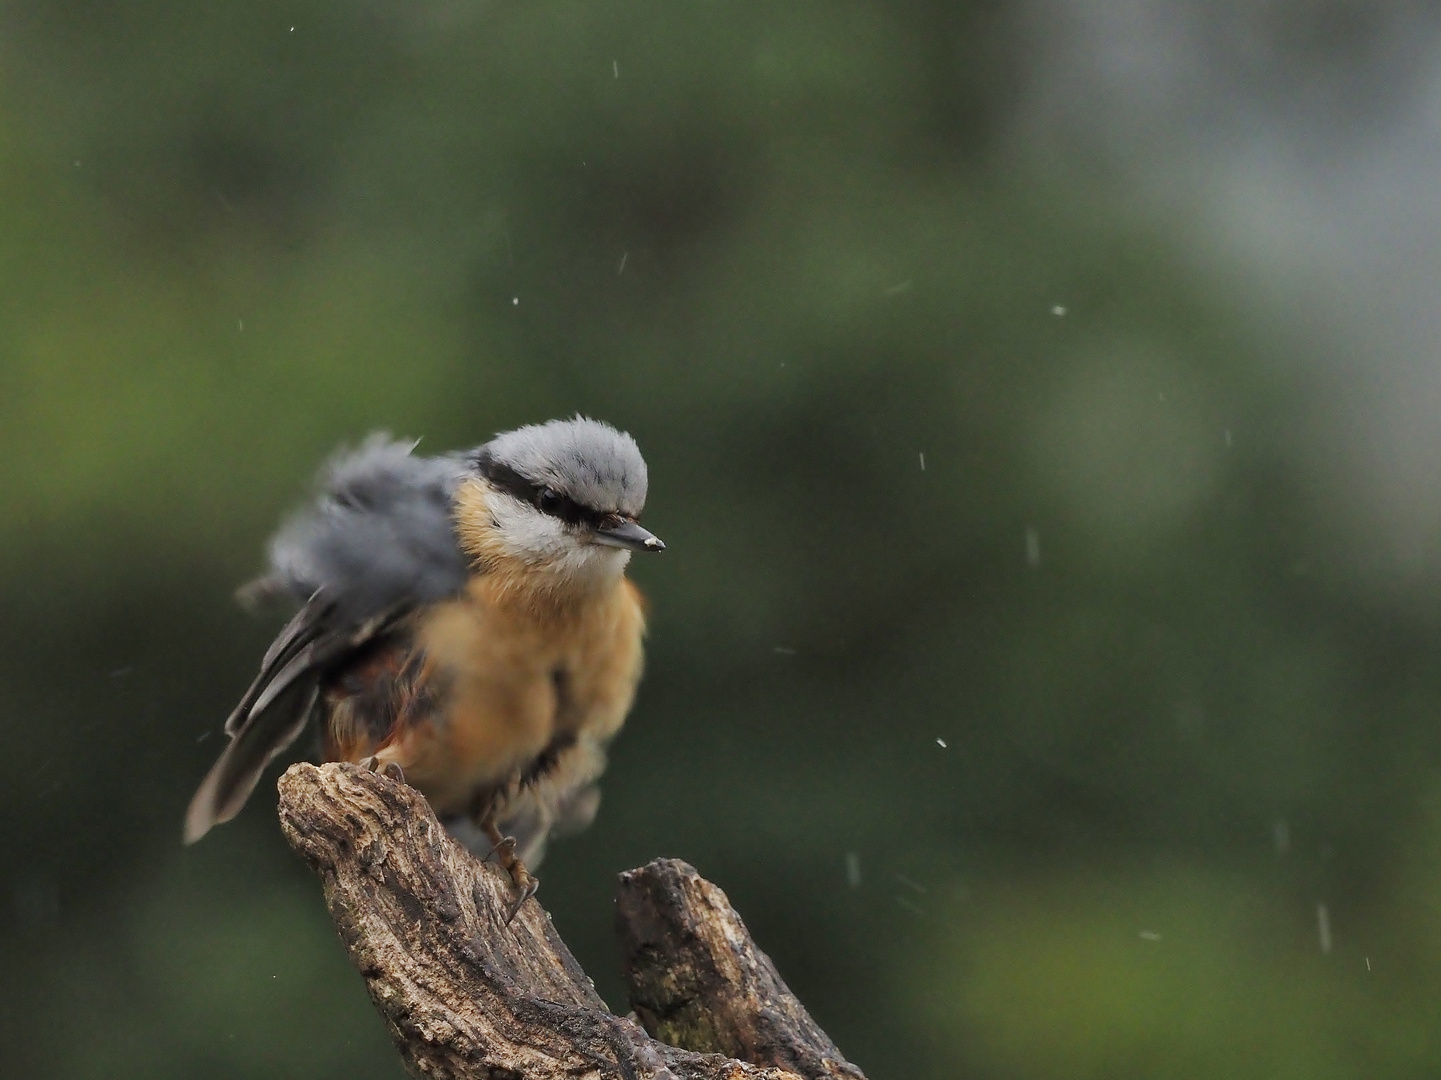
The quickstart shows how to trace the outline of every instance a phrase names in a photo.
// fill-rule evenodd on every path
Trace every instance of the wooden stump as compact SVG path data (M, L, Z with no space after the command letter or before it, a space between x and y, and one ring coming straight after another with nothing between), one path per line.
M503 924L514 894L509 877L497 867L480 861L444 831L421 794L403 784L351 764L294 765L280 778L280 819L288 841L320 877L332 919L410 1071L416 1076L460 1080L797 1080L863 1080L789 992L720 891L683 862L662 859L623 875L618 920L634 1008L645 1028L608 1010L536 901L527 901L509 927Z
M769 957L759 950L722 890L680 860L658 859L642 868L623 873L617 905L617 930L622 942L632 1007L650 1035L669 1044L783 1069L811 1080L866 1080L860 1070L846 1060L781 979Z

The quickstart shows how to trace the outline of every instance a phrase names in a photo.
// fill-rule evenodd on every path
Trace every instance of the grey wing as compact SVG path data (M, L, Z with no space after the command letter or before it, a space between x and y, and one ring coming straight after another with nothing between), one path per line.
M240 811L267 764L296 740L314 711L326 676L417 608L454 594L465 584L467 566L454 537L450 516L451 495L463 472L459 458L413 458L413 446L373 435L358 451L335 458L322 475L321 493L312 507L291 519L271 543L272 570L255 588L265 592L283 591L305 602L267 651L258 675L224 725L231 740L195 794L186 816L184 836L188 844Z
M230 741L194 795L185 817L184 842L195 843L216 824L230 820L241 810L267 765L301 735L314 710L327 675L360 649L392 629L411 610L402 604L358 623L336 625L332 620L338 606L321 588L282 631L266 655L260 672L224 726Z
M456 455L427 458L413 456L414 443L395 441L379 432L369 437L358 449L336 455L322 472L316 502L289 520L270 543L272 570L262 581L286 591L299 603L324 586L335 596L340 616L360 620L401 602L429 603L451 596L465 584L469 565L456 540L451 517L455 490L468 472L463 458Z

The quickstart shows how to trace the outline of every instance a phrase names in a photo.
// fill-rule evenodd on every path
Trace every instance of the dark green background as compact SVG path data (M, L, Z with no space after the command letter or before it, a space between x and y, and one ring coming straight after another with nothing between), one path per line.
M1366 500L1388 473L1358 450L1391 432L1366 385L1369 325L1317 297L1313 266L1228 248L1207 180L1229 160L1225 137L1258 118L1310 176L1405 114L1435 43L1433 20L1409 3L1182 4L1196 51L1144 53L1123 94L1051 123L1077 96L1056 73L1092 54L1080 3L650 0L115 2L0 4L0 727L4 748L0 866L0 1071L12 1077L399 1077L401 1066L325 918L317 885L279 837L268 780L242 818L188 851L178 844L182 807L219 747L219 726L276 627L237 612L230 591L260 566L265 538L333 447L380 427L446 450L519 424L584 411L634 432L652 468L647 521L670 551L634 567L654 611L647 677L590 832L553 849L540 897L612 1006L625 1008L610 927L614 874L658 855L683 856L723 887L819 1022L873 1078L1424 1077L1441 1070L1441 653L1434 531L1406 531ZM1435 507L1426 463L1386 506ZM1190 65L1205 75L1156 106L1148 85ZM1408 363L1431 363L1422 322ZM1151 183L1169 162L1194 184Z

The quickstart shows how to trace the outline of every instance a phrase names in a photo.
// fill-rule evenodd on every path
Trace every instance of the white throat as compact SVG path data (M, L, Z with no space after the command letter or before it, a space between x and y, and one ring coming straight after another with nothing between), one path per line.
M493 533L506 556L526 566L530 571L551 578L556 589L586 591L612 586L624 573L632 554L628 550L591 543L561 521L503 493L491 493L485 501L495 523Z

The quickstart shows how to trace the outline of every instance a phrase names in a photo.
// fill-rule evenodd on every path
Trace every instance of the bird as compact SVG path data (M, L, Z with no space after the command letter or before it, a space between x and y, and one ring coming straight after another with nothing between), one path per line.
M298 609L265 653L259 671L224 725L230 740L198 788L184 818L187 845L239 813L266 768L316 719L322 759L360 763L417 788L452 833L478 852L486 845L510 874L518 892L510 919L539 886L534 874L550 837L585 828L596 814L607 749L631 710L642 671L645 612L641 594L625 573L632 554L663 552L666 544L638 523L648 490L647 466L634 439L611 425L579 416L504 431L477 448L426 457L415 454L417 445L379 432L332 457L320 472L314 499L285 522L269 543L269 570L237 593L247 607L286 598Z

